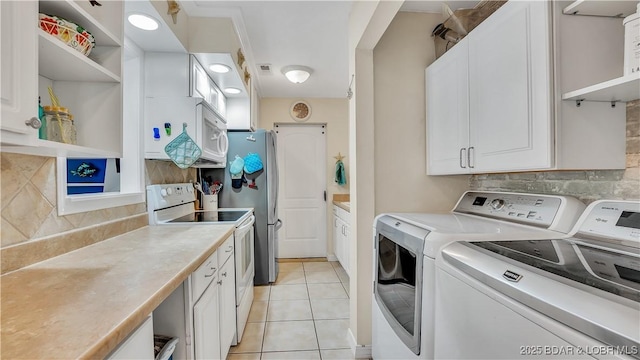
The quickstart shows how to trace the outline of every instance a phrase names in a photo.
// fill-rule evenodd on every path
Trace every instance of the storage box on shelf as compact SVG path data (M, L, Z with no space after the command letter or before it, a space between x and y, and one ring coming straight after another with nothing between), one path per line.
M33 2L2 2L2 30L12 34L12 41L2 43L2 69L3 85L7 81L7 91L3 91L2 116L2 150L48 156L109 157L122 157L122 89L121 84L123 35L123 2L106 2L103 6L94 8L89 2L66 0ZM67 107L74 117L77 130L77 145L39 139L37 130L24 122L38 115L37 100L40 95L43 105L49 104L48 86L53 89L63 107ZM38 13L58 16L83 27L94 36L96 44L88 57L79 52L53 36L38 28ZM38 63L34 68L32 61Z
M427 115L427 172L433 175L541 170L594 169L622 169L625 165L625 107L596 102L584 103L578 108L574 102L562 101L562 95L566 91L620 76L622 72L622 28L618 19L563 15L562 10L569 2L508 2L481 24L464 39L426 69ZM592 146L593 139L597 139L600 146Z

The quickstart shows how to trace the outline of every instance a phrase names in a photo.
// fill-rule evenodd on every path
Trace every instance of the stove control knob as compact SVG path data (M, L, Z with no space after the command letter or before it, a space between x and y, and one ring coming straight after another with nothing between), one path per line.
M490 202L490 207L495 210L499 210L503 209L506 203L503 199L494 199L494 200Z
M171 188L167 188L167 193L169 196L173 194L173 190Z
M166 197L167 195L167 190L163 188L160 192L161 192L161 195L162 197Z

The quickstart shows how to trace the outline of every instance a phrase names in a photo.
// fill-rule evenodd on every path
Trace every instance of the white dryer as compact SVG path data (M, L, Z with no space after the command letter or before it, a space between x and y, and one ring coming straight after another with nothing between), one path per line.
M374 359L432 359L434 355L435 258L443 246L456 241L487 241L499 239L550 239L566 236L586 206L572 197L518 193L490 192L465 192L451 212L438 214L400 213L379 215L374 221L374 291L372 311L372 354Z
M507 241L503 238L488 242L457 242L445 247L436 261L436 358L477 359L539 359L544 358L567 359L574 358L621 359L640 358L640 201L598 201L591 204L576 225L577 232L572 237L560 239Z

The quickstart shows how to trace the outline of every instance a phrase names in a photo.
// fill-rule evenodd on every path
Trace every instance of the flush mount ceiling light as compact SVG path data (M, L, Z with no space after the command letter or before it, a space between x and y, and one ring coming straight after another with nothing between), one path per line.
M282 68L282 72L287 78L287 79L293 83L303 83L309 78L311 73L313 72L311 68L304 66L296 65L286 66L286 67Z
M209 69L214 72L219 73L227 73L232 69L228 66L223 64L216 63L209 65Z
M128 16L128 21L134 26L143 30L147 30L149 31L158 29L159 25L158 21L151 17L147 15L136 13L138 14L132 14Z
M225 92L229 94L240 94L241 92L241 90L237 88L232 87L228 87L224 89L224 93Z

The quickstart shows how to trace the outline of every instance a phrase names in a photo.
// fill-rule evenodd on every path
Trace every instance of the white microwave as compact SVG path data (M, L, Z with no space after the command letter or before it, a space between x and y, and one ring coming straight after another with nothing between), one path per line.
M200 160L193 166L222 168L226 167L226 160L228 148L227 126L226 121L201 99L192 97L170 98L145 98L145 114L143 134L146 159L156 159L169 160L168 156L164 150L165 146L183 132L183 124L186 124L186 132L202 150Z
M196 117L201 120L196 123L197 127L202 126L197 131L200 141L196 141L202 151L201 159L212 161L221 165L220 167L225 167L229 143L227 133L227 126L226 121L207 105L203 102L196 106Z

